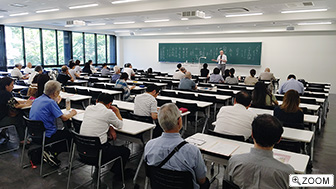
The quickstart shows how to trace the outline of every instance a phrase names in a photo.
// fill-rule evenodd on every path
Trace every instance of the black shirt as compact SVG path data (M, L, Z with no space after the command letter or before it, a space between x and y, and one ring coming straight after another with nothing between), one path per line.
M12 94L9 92L4 90L0 90L0 97L1 95L0 102L0 119L1 121L4 117L8 115L8 112L10 107L15 105L15 102L14 104L10 102L14 100L15 101Z
M60 73L57 78L57 82L58 81L63 85L61 86L65 86L67 83L69 79L70 81L71 77L69 75L62 73Z
M90 75L92 74L92 72L90 68L91 67L84 67L82 71L82 72L87 73Z
M209 73L209 70L207 69L202 68L201 71L201 77L207 77Z
M301 111L300 110L294 113L288 113L284 111L279 107L281 106L276 106L274 110L274 116L280 120L284 125L284 126L289 127L301 129L303 129L304 113Z

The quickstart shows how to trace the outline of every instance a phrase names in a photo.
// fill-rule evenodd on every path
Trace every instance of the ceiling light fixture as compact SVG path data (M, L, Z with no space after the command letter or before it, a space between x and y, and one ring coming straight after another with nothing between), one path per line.
M182 21L186 21L190 19L188 18L181 18Z
M263 13L249 13L247 14L234 14L224 16L226 17L236 17L251 16L256 16L263 15Z
M86 4L86 5L72 6L68 8L71 9L77 9L84 8L95 7L99 5L97 4Z
M213 17L209 16L205 16L204 19L211 19Z
M112 24L118 24L116 25L121 24L134 24L136 22L134 21L128 21L126 22L115 22Z
M27 12L23 12L25 13L22 13L12 14L8 16L14 17L15 16L19 16L28 15L30 13Z
M0 16L0 18L3 18L5 16Z
M35 12L37 13L41 13L52 12L59 11L59 9L49 9L45 10L39 10Z
M117 33L128 33L132 31L129 30L117 30L113 32Z
M309 9L307 10L296 10L286 11L282 11L280 12L285 14L288 13L297 13L312 12L321 12L329 10L327 9Z
M162 22L167 22L171 20L167 19L161 19L159 20L146 20L143 22L148 23Z
M303 26L304 25L329 25L333 23L331 22L310 22L312 23L306 22L308 23L298 23L297 25Z
M102 26L106 25L106 23L88 23L87 26Z
M118 0L116 1L110 2L113 4L117 4L128 3L140 1L142 0Z

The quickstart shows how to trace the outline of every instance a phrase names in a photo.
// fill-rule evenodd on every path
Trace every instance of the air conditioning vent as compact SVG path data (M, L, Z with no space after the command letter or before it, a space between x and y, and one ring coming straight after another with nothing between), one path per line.
M242 13L246 13L249 12L249 9L242 7L232 7L230 8L222 8L218 9L218 11L223 13L226 14Z
M314 3L312 2L299 2L297 3L290 3L284 4L289 8L297 8L310 7L314 6Z
M314 6L313 2L303 2L302 4L305 6Z
M188 11L182 12L181 16L183 17L181 18L196 19L203 19L205 17L205 13L202 11L196 10L198 11Z
M86 25L85 21L79 20L74 20L70 21L66 21L66 25L69 26L85 26Z
M289 31L294 31L295 30L294 26L287 26L286 30Z

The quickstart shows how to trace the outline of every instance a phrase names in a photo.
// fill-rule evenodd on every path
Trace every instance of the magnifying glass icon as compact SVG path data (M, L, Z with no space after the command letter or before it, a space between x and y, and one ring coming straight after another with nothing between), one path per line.
M299 182L299 178L297 176L293 176L295 177L292 177L292 182L294 183L296 183L300 185L302 184Z

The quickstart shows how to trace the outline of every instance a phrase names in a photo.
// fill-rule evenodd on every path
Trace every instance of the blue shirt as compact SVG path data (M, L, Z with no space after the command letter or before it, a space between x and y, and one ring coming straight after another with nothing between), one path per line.
M188 78L182 78L180 81L180 83L178 87L180 89L185 89L189 90L194 89L196 85L194 81L193 81Z
M194 189L200 188L197 182L197 179L205 178L207 169L202 158L200 150L196 146L187 143L177 152L171 158L166 164L161 167L164 169L179 171L189 171L193 176ZM144 159L148 165L157 166L172 152L177 145L183 141L179 133L163 133L160 137L151 140L146 144L144 154Z
M280 94L283 94L290 90L296 90L299 94L303 94L304 92L304 87L302 83L292 78L293 79L288 80L284 83L283 84L280 88L279 91Z
M116 81L115 88L122 88L124 89L123 100L125 101L129 101L130 99L130 95L131 93L129 88L125 80L121 79L119 79Z
M212 74L211 73L209 82L215 83L224 82L224 77L223 79L222 75L218 74Z
M120 77L120 74L114 74L111 79L112 82L116 82Z
M61 110L57 104L56 101L47 96L47 95L43 94L43 95L36 99L34 101L30 110L29 117L29 119L34 120L42 121L44 124L45 129L46 127L46 137L51 137L57 131L57 127L55 122L57 118L63 115L62 111Z

